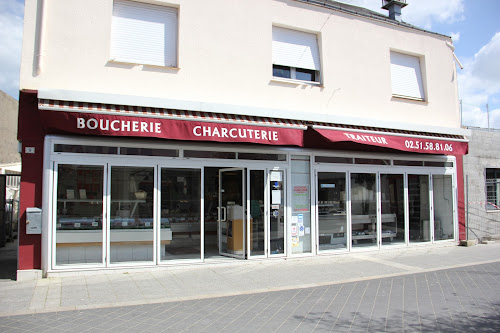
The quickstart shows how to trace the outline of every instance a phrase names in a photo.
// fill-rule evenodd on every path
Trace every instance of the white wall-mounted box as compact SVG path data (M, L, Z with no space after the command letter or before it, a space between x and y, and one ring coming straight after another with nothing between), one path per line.
M42 232L42 210L39 208L31 207L26 209L26 233L29 234L41 234Z

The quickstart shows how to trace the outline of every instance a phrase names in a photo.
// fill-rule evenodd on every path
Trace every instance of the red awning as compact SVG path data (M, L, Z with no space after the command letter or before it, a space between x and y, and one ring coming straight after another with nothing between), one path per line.
M150 137L181 140L251 143L274 145L286 145L303 146L303 132L307 127L296 121L276 119L272 118L247 117L235 115L213 114L202 112L198 112L110 105L46 100L39 100L39 109L44 110L41 115L42 125L47 133L58 134L64 133L136 137Z
M76 134L137 137L150 137L180 140L250 143L273 145L290 145L304 147L304 131L308 128L303 121L295 120L182 110L66 101L39 99L38 105L41 112L42 125L46 133L57 134L69 133ZM467 154L468 146L467 140L463 136L432 133L427 133L369 127L361 127L346 125L323 123L308 123L311 133L316 132L328 142L348 142L412 152L431 154L462 155Z
M468 142L464 139L451 136L441 138L437 136L411 135L403 135L397 133L378 131L366 131L323 126L313 126L314 130L330 142L352 142L404 151L430 154L453 155L462 155L467 154L468 148Z

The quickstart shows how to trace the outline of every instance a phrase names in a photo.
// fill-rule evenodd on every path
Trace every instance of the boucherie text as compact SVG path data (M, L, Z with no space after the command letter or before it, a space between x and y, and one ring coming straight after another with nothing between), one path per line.
M149 121L141 121L119 120L99 119L91 118L86 120L83 118L77 118L77 129L86 129L107 131L124 132L132 132L155 133L161 133L161 125L159 122Z

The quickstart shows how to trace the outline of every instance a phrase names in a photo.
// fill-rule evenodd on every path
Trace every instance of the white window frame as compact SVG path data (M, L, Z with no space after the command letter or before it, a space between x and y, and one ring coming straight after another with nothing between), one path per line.
M423 57L404 53L395 50L391 50L390 53L391 78L392 88L392 96L395 97L421 101L426 101L426 96L423 71Z
M489 212L500 212L500 178L488 178L487 170L497 170L496 173L500 173L500 168L486 168L485 173L485 190L486 210ZM492 197L489 194L488 189L493 187L494 195L495 197L491 201Z
M127 0L113 0L113 8L110 43L110 61L157 66L163 67L178 68L178 8L161 5L151 4Z
M272 26L272 56L273 72L275 65L290 68L290 78L287 78L273 75L273 80L294 81L302 83L319 84L321 81L321 67L319 43L317 34L276 26ZM297 79L297 70L301 70L314 71L315 81Z

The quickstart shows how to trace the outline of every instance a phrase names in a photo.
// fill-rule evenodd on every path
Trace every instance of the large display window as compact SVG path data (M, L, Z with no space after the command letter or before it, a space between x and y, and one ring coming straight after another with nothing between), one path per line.
M410 174L408 177L408 191L409 203L408 207L409 215L409 239L410 243L429 242L431 239L430 216L430 205L429 182L429 175L422 175Z
M352 248L358 247L377 246L378 225L377 220L377 195L376 174L372 173L351 173L351 218Z
M381 214L382 218L381 233L381 237L382 245L399 245L405 243L406 235L405 221L404 178L404 174L380 174L380 181L381 203Z
M317 191L318 229L318 245L319 251L332 250L347 250L348 242L347 207L347 191L346 187L347 181L345 172L318 172L317 179Z
M153 205L154 193L154 167L149 167L111 166L110 199L110 218L109 222L110 234L110 263L115 263L139 261L154 261L154 224L153 215L154 209Z
M317 236L316 238L318 253L340 250L349 250L377 248L391 246L432 243L436 241L456 240L456 217L453 174L451 169L433 169L428 168L428 173L406 172L400 167L381 166L379 171L367 172L363 170L377 170L376 165L369 168L337 165L333 167L323 165L317 166L316 181ZM435 167L437 163L421 163L422 169L413 168L409 171L424 171L425 164Z
M161 168L161 197L160 250L161 260L188 259L201 259L201 204L200 200L201 196L201 170L183 168L179 169L173 168Z
M457 239L457 217L455 189L455 170L452 158L417 161L371 155L363 157L324 156L301 150L257 154L257 147L236 153L228 148L220 152L234 155L233 159L220 158L220 155L192 154L186 157L185 152L197 152L191 145L186 149L166 145L145 147L135 144L114 142L108 146L88 145L76 140L67 144L60 138L52 147L49 188L51 199L46 207L50 222L49 229L50 269L70 268L109 267L171 264L180 261L224 260L221 255L241 259L311 255L363 249L371 250L395 245L430 244L437 241L452 241ZM175 151L175 154L150 154L154 151ZM205 151L215 151L215 147L205 147Z
M445 240L454 239L455 231L454 233L453 212L453 205L452 176L450 175L433 175L432 178L433 182L434 224L434 240Z
M56 166L57 172L57 188L55 204L55 260L57 265L103 264L103 212L104 166L60 164Z

